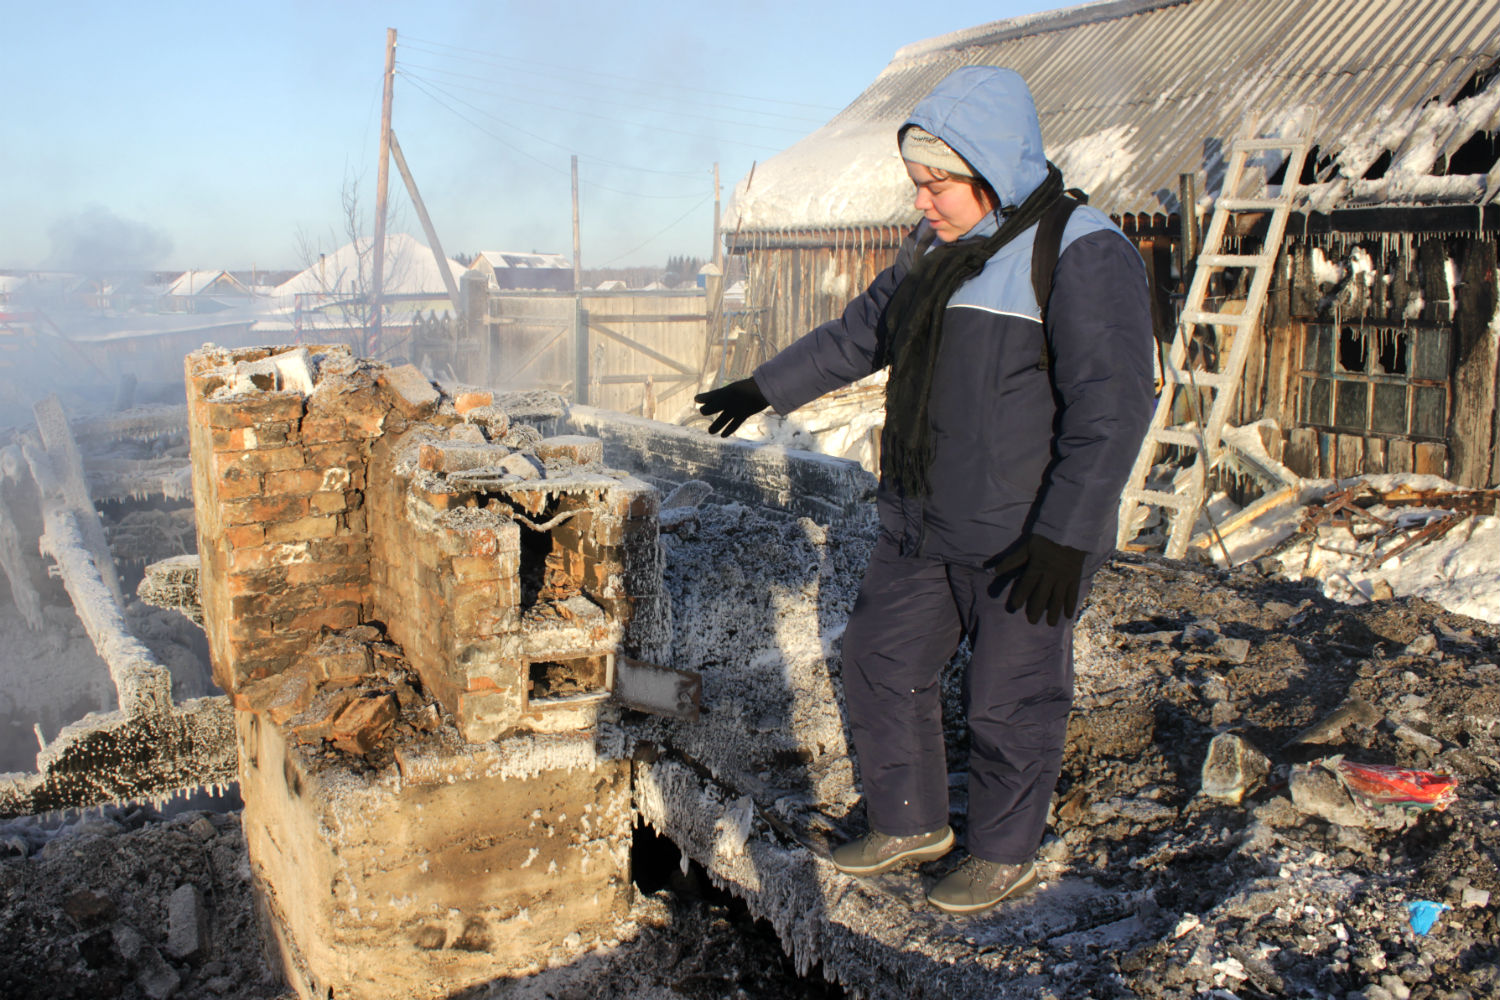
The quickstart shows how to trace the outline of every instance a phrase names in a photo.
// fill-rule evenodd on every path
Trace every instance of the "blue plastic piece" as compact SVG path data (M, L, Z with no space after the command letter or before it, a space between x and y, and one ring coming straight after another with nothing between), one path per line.
M1431 929L1438 917L1443 911L1451 909L1449 904L1423 900L1407 902L1411 926L1417 934L1424 935Z

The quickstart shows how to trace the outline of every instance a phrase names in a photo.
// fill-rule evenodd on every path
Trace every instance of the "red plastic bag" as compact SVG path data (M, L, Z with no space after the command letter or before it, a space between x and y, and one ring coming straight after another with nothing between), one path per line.
M1443 811L1456 799L1458 782L1456 778L1431 772L1387 765L1355 763L1337 756L1325 762L1334 772L1349 792L1363 803L1376 807L1392 805L1424 811L1430 810Z

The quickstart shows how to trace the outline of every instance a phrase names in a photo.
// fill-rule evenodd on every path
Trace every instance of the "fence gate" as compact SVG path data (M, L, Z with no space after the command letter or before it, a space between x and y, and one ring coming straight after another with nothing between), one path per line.
M640 292L490 294L487 321L489 356L487 384L506 390L548 388L576 402L669 421L688 406L701 377L707 344L706 297L702 291Z

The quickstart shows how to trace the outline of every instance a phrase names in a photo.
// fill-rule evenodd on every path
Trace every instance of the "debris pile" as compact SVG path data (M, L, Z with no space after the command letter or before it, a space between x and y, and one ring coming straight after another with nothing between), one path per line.
M764 996L827 996L818 975L838 980L849 996L1153 998L1293 996L1356 1000L1493 996L1500 987L1500 868L1500 629L1411 598L1355 605L1330 600L1306 584L1140 556L1119 556L1100 573L1078 632L1078 694L1037 892L975 919L942 919L920 902L920 885L941 876L947 861L864 882L834 874L816 850L862 824L838 706L838 643L875 527L833 528L704 499L690 487L664 544L664 583L673 603L672 666L703 671L703 716L696 722L627 717L642 814L686 852L686 861L774 926L808 980L757 980ZM675 879L631 904L635 930L565 967L487 987L486 996L715 996L732 994L711 969L686 977L693 956L733 938L739 956L752 936L727 926ZM56 893L31 876L43 859L26 840L0 867L11 947L49 956L51 975L67 978L95 933L68 917L62 900L78 888L111 892L114 877L81 860L53 871ZM1329 766L1336 759L1451 778L1454 797L1442 810L1356 802ZM953 803L961 809L966 738L961 720L961 649L944 679ZM277 997L249 952L226 958L224 942L211 955L236 983L224 996ZM204 891L212 927L246 918L248 892ZM177 996L210 996L198 967L165 958L182 980ZM121 975L139 973L103 938L95 961ZM164 922L138 930L165 957ZM1308 795L1301 774L1328 777L1323 798ZM325 635L379 650L387 638ZM359 761L322 743L318 759ZM6 965L40 977L38 959ZM1421 793L1444 788L1418 776ZM178 887L161 884L157 907Z

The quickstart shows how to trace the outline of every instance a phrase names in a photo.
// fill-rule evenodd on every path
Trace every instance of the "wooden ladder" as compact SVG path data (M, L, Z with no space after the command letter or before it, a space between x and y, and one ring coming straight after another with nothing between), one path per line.
M1183 558L1205 498L1209 472L1218 460L1221 435L1236 400L1245 362L1262 312L1311 139L1313 121L1309 118L1299 133L1289 138L1241 138L1232 142L1220 197L1216 200L1174 338L1161 373L1162 385L1155 413L1120 501L1117 546L1126 547L1136 535L1136 518L1143 507L1172 511L1165 553L1169 558ZM1272 151L1285 152L1285 175L1278 193L1273 196L1264 180L1254 197L1240 195L1250 158ZM1148 489L1146 483L1162 446L1196 450L1192 465L1173 490ZM1228 328L1231 341L1214 353L1218 368L1191 368L1188 359L1189 346L1200 323ZM1245 269L1250 273L1245 297L1227 299L1214 312L1204 308L1212 275L1227 269ZM1230 253L1225 240L1245 233L1249 224L1230 230L1231 218L1270 213L1260 254ZM1213 393L1205 415L1201 402L1204 391ZM1185 420L1179 412L1182 398L1188 402Z

